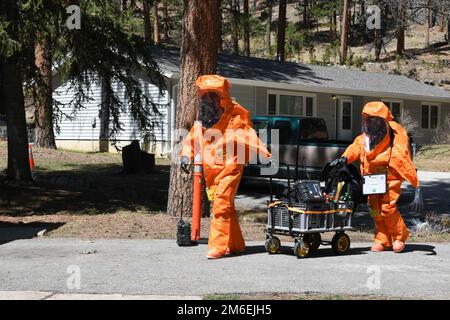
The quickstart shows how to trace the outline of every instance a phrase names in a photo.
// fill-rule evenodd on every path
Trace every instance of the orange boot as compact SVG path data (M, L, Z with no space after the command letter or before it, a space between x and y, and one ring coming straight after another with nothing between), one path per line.
M396 253L400 253L404 251L405 247L405 242L399 240L395 240L397 241L394 241L393 246L393 251Z
M385 248L382 244L375 242L371 247L371 251L374 252L381 252L385 250Z

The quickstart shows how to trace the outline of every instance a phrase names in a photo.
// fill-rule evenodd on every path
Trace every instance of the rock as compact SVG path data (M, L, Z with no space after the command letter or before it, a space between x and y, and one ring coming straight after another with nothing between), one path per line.
M406 54L408 59L411 60L417 60L416 56L411 52L409 52Z

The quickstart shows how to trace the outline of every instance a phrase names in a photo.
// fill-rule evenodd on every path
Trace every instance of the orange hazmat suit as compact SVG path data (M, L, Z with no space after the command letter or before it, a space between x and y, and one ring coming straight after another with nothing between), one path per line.
M232 101L229 91L231 85L225 78L215 75L206 75L198 78L196 84L200 97L207 93L216 93L220 99L220 107L223 108L223 113L218 121L211 128L207 129L198 122L196 122L183 142L181 157L186 156L191 160L199 154L201 154L203 169L208 196L212 202L212 218L208 246L208 258L212 254L219 257L229 253L244 251L245 245L234 204L234 200L243 172L244 167L252 156L258 153L266 159L272 156L261 141L252 127L249 112L236 102Z
M419 182L415 168L410 156L409 145L409 138L405 130L395 121L388 107L381 102L371 102L366 105L363 110L363 117L381 117L387 124L388 132L381 141L369 152L365 146L365 132L357 137L352 144L348 147L343 156L347 158L347 163L351 163L360 160L361 172L364 175L380 173L387 173L388 192L384 195L372 195L368 197L368 202L370 209L370 214L374 219L376 226L375 243L381 244L385 248L392 247L393 242L397 240L403 242L410 236L403 219L398 211L397 204L401 190L401 185L404 180L408 180L416 190L419 186Z

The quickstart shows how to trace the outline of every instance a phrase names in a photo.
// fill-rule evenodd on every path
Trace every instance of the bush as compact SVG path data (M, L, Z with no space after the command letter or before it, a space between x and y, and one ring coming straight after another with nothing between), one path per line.
M433 140L436 144L450 144L450 114L448 114L444 122L441 126L439 126L434 135Z
M412 219L412 228L411 228L413 232L420 236L427 236L435 234L450 233L450 218L445 216L438 215L434 213L430 213L425 216L425 221L423 222L418 219Z
M419 122L412 116L408 110L403 110L398 120L399 123L409 134L417 136L417 133L416 133L419 128Z

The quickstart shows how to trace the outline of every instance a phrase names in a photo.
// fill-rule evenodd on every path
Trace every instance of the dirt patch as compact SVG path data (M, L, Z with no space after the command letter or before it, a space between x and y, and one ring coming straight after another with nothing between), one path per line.
M116 154L98 153L83 153L63 150L35 149L34 154L36 169L32 171L35 184L27 186L19 186L8 184L1 173L6 167L7 150L6 143L0 143L0 214L8 215L59 214L84 214L89 215L96 214L115 213L125 211L135 212L140 211L152 212L166 209L170 167L166 161L158 159L155 172L148 174L122 174L121 156Z
M33 227L47 230L46 237L55 238L109 239L176 239L178 217L173 217L163 213L133 212L122 211L115 214L93 215L55 214L50 215L12 216L0 215L0 228L10 227L19 228ZM264 241L266 237L265 224L241 221L240 224L244 237L247 241ZM440 234L432 234L425 236L413 233L408 243L419 243L432 242L443 243L450 242L450 234L446 233ZM354 231L355 232L347 232L352 242L372 242L374 233ZM210 218L203 218L201 224L201 236L206 239L209 233L210 223ZM280 240L284 245L293 246L294 240L290 237L280 235ZM326 233L321 235L324 241L330 241L334 233Z

